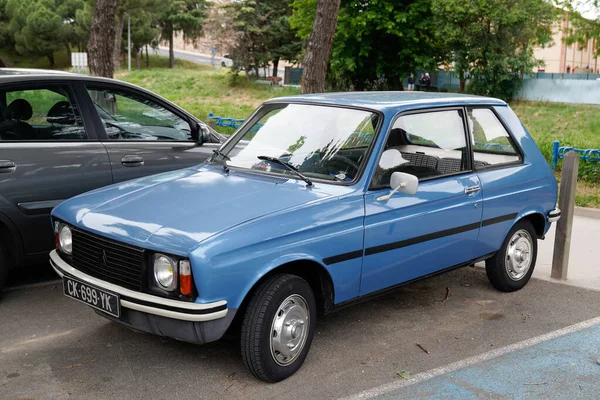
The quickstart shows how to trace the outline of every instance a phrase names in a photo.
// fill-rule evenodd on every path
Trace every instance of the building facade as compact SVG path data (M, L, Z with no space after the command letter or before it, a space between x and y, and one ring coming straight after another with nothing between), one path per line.
M545 65L534 69L535 72L558 73L600 73L600 57L594 57L594 50L596 47L596 40L590 40L582 49L578 43L567 45L566 40L569 30L573 28L568 15L566 13L561 22L555 25L553 29L553 35L552 42L545 46L536 48L534 53L536 58L544 61Z

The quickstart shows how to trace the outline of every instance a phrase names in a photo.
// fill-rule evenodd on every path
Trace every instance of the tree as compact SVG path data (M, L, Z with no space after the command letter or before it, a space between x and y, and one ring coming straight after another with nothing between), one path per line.
M206 0L165 0L168 6L167 11L160 19L159 23L161 30L161 36L169 41L169 64L170 68L174 68L175 64L173 47L174 35L175 31L181 31L184 36L192 39L198 37L201 33L202 29L202 25L206 17L206 12L210 2Z
M16 51L21 54L31 56L43 56L48 58L52 69L54 66L54 52L61 48L62 44L63 22L61 17L56 11L55 5L53 0L36 0L29 2L22 2L19 0L9 0L6 4L6 10L10 19L8 30L14 42Z
M551 4L544 0L507 0L491 2L486 0L433 0L432 8L438 26L440 26L439 36L451 51L447 61L452 62L464 81L464 73L468 72L471 77L469 91L478 94L510 99L519 86L523 75L531 72L540 62L534 58L533 47L537 44L549 42L551 38L551 28L557 14Z
M68 58L70 61L71 47L73 45L80 47L83 39L77 35L77 31L75 28L75 24L76 14L78 10L82 10L86 5L85 0L55 0L56 11L62 20L62 32L59 33L62 40L63 45L66 50Z
M117 4L117 0L96 0L90 30L90 36L88 44L89 68L91 73L95 75L112 78L114 70L113 55L113 50L115 38L115 15Z
M378 0L359 2L347 0L341 3L333 49L331 56L328 81L331 86L343 90L402 89L402 78L417 69L435 69L444 58L444 51L435 34L436 28L431 10L431 0ZM305 38L311 33L312 19L316 5L316 0L295 0L293 4L294 12L291 23L301 37Z
M157 24L157 20L159 16L167 12L169 8L169 2L164 0L118 0L118 5L115 18L116 19L115 30L115 43L113 51L113 61L116 70L120 68L120 59L123 48L124 27L129 15L133 24L134 19L141 21L143 17L148 24L142 24L136 21L136 26L146 31L151 28L151 24ZM150 38L147 42L143 43L142 46L149 42L154 38ZM156 36L161 32L156 32Z
M140 54L142 51L144 46L149 43L159 35L160 31L157 27L155 18L158 16L154 12L140 11L135 14L135 18L132 18L131 23L131 33L132 53L135 57L136 69L141 69L140 60Z
M325 82L329 60L331 54L340 4L340 0L318 0L315 15L313 26L309 36L303 63L302 85L302 93L320 93L325 91Z

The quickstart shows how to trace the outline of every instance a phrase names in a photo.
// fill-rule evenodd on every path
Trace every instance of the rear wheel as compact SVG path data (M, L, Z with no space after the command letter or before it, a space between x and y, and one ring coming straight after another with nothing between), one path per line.
M501 248L496 255L486 261L486 270L489 281L497 290L508 292L519 290L527 284L533 272L535 266L537 255L537 238L535 230L531 223L526 220L521 220L514 225L507 235Z
M297 276L288 274L280 274L272 277L266 281L256 290L249 303L242 326L241 337L241 345L242 357L246 365L257 378L269 382L278 382L292 375L300 368L308 354L314 334L316 321L316 305L314 295L311 288L305 280Z

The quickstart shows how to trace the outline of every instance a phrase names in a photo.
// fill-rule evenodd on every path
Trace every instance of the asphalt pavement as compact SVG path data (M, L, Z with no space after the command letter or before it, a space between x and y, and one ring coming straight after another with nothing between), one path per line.
M375 387L402 382L406 378L499 349L599 316L600 292L534 279L519 293L501 293L491 289L482 269L466 268L411 285L383 297L348 308L320 320L311 352L303 368L295 376L276 384L266 384L255 379L243 366L236 338L232 337L208 345L198 346L131 331L98 316L86 306L63 297L61 284L23 288L3 293L0 306L0 398L5 399L149 399L185 398L206 399L262 399L289 398L334 399L353 395ZM524 370L516 368L496 378L510 384ZM587 359L600 357L600 348L590 345L585 349ZM388 398L408 398L405 393L436 393L402 391ZM470 373L476 375L478 366L474 364ZM406 390L418 390L418 385ZM529 381L514 384L543 382ZM424 385L436 383L428 380Z

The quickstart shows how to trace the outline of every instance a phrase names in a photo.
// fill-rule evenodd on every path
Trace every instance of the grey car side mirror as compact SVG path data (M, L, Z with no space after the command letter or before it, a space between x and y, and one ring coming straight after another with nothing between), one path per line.
M211 135L209 129L205 126L201 124L197 124L196 127L197 132L195 136L196 144L200 146L204 144L205 143L210 143L211 141Z
M413 175L401 172L393 172L390 179L390 186L393 190L387 195L378 197L376 201L387 201L397 192L412 195L417 193L418 187L418 178Z

